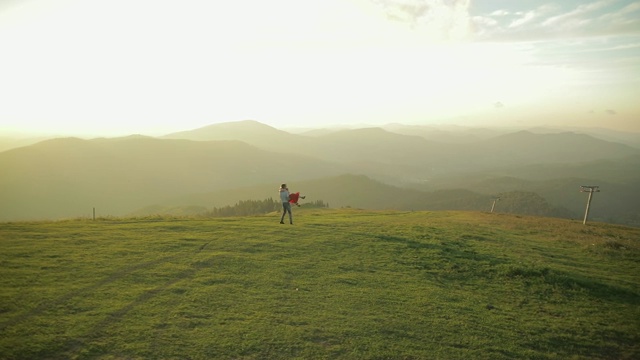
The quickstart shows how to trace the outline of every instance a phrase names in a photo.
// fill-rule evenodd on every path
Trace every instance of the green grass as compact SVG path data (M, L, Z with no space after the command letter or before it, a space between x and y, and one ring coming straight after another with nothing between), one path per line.
M11 223L0 223L0 359L515 359L640 359L640 229L613 225L544 218L469 212L375 212L355 210L295 210L295 225L279 225L279 214L258 217L203 219L112 219Z

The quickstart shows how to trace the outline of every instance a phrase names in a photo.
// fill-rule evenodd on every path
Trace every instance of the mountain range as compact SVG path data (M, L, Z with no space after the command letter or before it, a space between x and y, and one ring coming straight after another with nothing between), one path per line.
M580 185L601 185L602 192L594 196L592 218L603 221L638 225L640 215L640 148L633 146L632 136L615 133L621 142L604 140L613 136L609 131L599 138L583 132L544 131L540 129L506 131L486 129L451 131L439 129L440 136L435 136L433 127L405 126L400 124L356 129L321 129L299 133L285 131L254 121L239 121L212 125L197 129L153 137L135 135L119 138L55 138L0 152L0 221L61 218L87 216L94 207L100 215L122 216L145 209L160 209L161 205L209 207L231 205L240 200L276 197L278 184L285 183L315 199L321 199L334 207L349 206L372 209L443 209L488 210L494 197L502 194L501 206L506 209L510 199L538 204L537 215L580 217L586 197L579 190ZM518 204L511 206L510 211L518 211Z

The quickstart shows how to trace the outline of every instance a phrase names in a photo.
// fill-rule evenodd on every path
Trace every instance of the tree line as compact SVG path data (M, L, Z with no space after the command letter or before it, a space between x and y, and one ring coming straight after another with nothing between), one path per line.
M262 200L242 200L233 205L229 205L222 207L214 207L205 213L205 216L210 217L222 217L243 216L260 215L282 210L282 204L279 199L275 201L272 197ZM306 208L328 208L329 204L321 200L317 200L313 202L305 202L302 206Z

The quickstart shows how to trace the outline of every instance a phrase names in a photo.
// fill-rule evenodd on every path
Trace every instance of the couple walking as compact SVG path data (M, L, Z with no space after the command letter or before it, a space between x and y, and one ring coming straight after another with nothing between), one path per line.
M299 198L305 199L305 196L300 196L300 192L294 193L290 193L288 189L286 184L282 184L279 190L280 197L283 207L283 212L281 218L280 224L284 224L284 216L288 213L290 224L293 224L291 204L296 204L294 205L301 206L297 203Z

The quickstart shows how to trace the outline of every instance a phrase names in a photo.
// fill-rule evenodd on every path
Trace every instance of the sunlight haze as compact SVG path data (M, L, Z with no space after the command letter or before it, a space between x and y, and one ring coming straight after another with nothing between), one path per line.
M331 0L313 1L289 0L184 1L142 0L4 0L0 7L0 134L29 133L37 134L118 136L132 134L160 135L222 122L252 119L278 128L366 124L434 124L534 126L542 125L596 127L640 132L640 2L624 0L509 1L501 0Z

